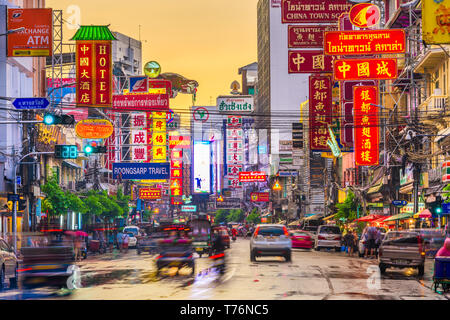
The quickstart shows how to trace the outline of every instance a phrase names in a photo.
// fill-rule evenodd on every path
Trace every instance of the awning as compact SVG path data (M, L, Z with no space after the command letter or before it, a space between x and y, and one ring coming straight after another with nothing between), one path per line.
M73 162L65 160L64 159L62 163L72 168L77 169L81 169L82 167Z
M279 221L278 224L286 224L286 220L282 220L284 221Z
M324 217L323 216L322 214L317 214L306 218L304 218L304 221L317 220L320 218Z
M323 219L325 221L327 221L337 215L335 214L328 216Z
M372 215L365 216L358 219L354 220L354 222L371 222L379 219L383 217L381 215L371 214Z
M422 210L420 213L413 214L415 215L413 216L415 219L424 218L432 218L432 213L427 209Z
M384 222L400 220L411 218L414 215L411 213L402 213L389 217L389 218L384 220Z
M292 226L299 225L301 220L297 220L297 221L292 222L288 224L288 226Z
M380 183L368 189L367 194L371 194L378 193L382 187L383 186L383 182L380 182Z
M445 186L440 184L438 185L432 186L426 189L425 188L424 194L425 196L429 196L433 194L438 193L440 194L443 189Z

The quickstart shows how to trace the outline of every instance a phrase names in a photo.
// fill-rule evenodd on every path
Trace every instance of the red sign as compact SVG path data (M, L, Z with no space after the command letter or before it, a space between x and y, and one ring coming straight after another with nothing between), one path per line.
M333 67L332 63L333 59L329 56L325 56L322 51L299 51L289 50L288 55L289 62L288 63L289 69L289 73L331 73Z
M326 55L367 55L395 53L404 53L406 48L405 41L405 31L402 29L387 29L383 30L338 31L325 32L324 49Z
M378 165L379 161L379 133L378 108L374 105L378 105L378 87L374 86L354 86L354 130L355 164L361 166L369 166Z
M288 48L323 48L323 33L326 31L336 31L338 30L337 26L325 26L303 25L288 25Z
M380 80L397 79L397 59L342 59L340 60L335 60L333 69L334 79L339 81L348 80L364 80L369 79Z
M169 110L169 98L168 94L141 94L137 95L113 95L113 111L152 111L165 111Z
M309 92L310 90L309 102L310 148L312 150L328 151L327 141L330 137L329 133L328 126L332 124L332 88L331 77L327 76L309 76Z
M166 94L168 94L170 98L171 97L172 91L172 85L171 81L167 80L163 80L151 79L149 77L148 82L148 86L149 90L152 89L166 89Z
M24 27L26 30L19 32L11 33L7 35L7 39L8 57L39 57L52 56L53 34L52 13L52 9L19 9L8 9L8 30L18 29Z
M282 23L313 23L336 22L341 14L350 10L352 6L347 0L282 0L281 11Z
M110 107L112 102L112 54L111 41L76 41L76 56L77 92L77 97L76 101L78 106L102 107Z
M145 188L139 190L139 198L143 200L158 200L162 198L162 193L161 189L153 188Z
M239 175L239 181L242 182L265 182L267 178L266 173L264 172L240 172Z
M172 148L181 148L185 149L186 148L190 148L190 137L188 136L175 136L169 135L169 147Z
M370 3L361 3L353 6L349 12L349 16L351 23L357 27L362 28L368 28L376 25L380 21L381 15L380 10L378 6Z
M251 202L269 202L270 200L270 194L267 192L254 192L252 193L251 194Z

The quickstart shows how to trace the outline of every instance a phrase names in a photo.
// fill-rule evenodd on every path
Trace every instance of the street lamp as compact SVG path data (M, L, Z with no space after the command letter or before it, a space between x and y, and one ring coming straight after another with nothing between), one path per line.
M0 34L0 36L4 36L15 33L21 32L25 30L25 27L20 27L22 28L8 30L6 33L2 34Z

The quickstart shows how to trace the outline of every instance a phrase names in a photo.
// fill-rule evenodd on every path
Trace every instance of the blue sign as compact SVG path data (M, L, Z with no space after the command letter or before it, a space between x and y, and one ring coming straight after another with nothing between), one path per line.
M17 185L21 185L21 176L16 176L16 183Z
M450 203L442 203L442 214L450 214Z
M23 110L42 109L46 109L49 104L49 100L46 98L18 98L13 101L13 104L16 109Z
M131 93L135 92L135 93L139 92L143 93L147 93L148 91L148 78L145 76L137 76L135 77L130 77L129 80L129 92Z
M265 146L258 146L258 153L261 154L266 154L267 152L267 147Z
M131 180L135 179L140 180L140 179L151 180L170 180L170 163L113 163L113 179L118 179Z
M396 200L392 201L392 203L393 205L398 207L402 207L407 205L407 201L405 200Z
M293 172L282 171L278 172L279 176L282 177L298 176L298 172L297 171Z

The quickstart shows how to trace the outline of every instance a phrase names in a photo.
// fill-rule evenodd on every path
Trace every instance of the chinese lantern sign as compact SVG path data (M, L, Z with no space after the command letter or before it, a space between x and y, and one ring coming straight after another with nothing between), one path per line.
M310 131L310 146L311 150L317 150L326 151L328 150L327 141L330 137L329 135L328 126L332 124L332 90L331 77L327 76L310 76L309 81L309 87L310 93L309 102L309 113L310 117L309 121Z
M379 161L379 133L378 108L374 105L378 105L378 87L374 86L355 86L354 89L354 133L355 161L356 165L365 166L369 166L378 165Z
M183 149L171 149L171 170L170 191L172 197L179 197L183 195Z
M77 41L76 46L76 56L77 92L76 104L80 106L97 107L111 107L112 103L112 48L111 41Z
M334 61L334 79L339 81L348 80L360 80L369 79L380 80L397 79L397 59L343 59Z

